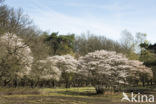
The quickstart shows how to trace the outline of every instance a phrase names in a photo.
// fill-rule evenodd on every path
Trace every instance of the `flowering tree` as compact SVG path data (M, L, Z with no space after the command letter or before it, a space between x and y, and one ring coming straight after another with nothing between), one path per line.
M41 60L34 62L33 67L31 71L30 76L34 81L35 79L36 85L37 85L40 80L49 81L53 83L53 86L55 86L55 81L64 81L64 82L66 85L66 87L70 87L70 83L72 79L73 73L75 73L77 68L78 63L77 60L75 60L72 56L68 55L63 55L65 56L55 56L49 57L44 60Z
M7 33L0 37L0 69L0 76L3 80L4 78L4 85L5 85L11 81L12 79L16 79L18 77L16 76L21 77L28 74L30 72L32 63L33 62L33 58L31 54L31 49L23 42L24 41L15 35L16 34Z
M128 80L132 78L136 80L139 80L139 73L148 73L146 74L150 77L152 77L152 71L143 65L141 62L137 61L128 60L124 55L109 51L101 50L102 51L97 51L90 53L89 53L83 57L80 57L79 61L78 72L87 77L90 79L91 83L96 89L97 93L102 93L104 92L104 88L109 87L115 87L116 85L123 84L129 84L129 82Z
M46 59L50 62L54 63L58 68L61 72L61 79L64 83L65 81L66 87L66 88L70 87L70 85L73 75L73 73L75 73L77 68L78 62L78 61L73 58L73 57L69 55L66 55L62 56L57 56L49 57Z
M34 61L32 69L28 77L35 82L32 84L32 87L39 85L41 81L45 81L43 82L41 83L48 82L47 86L52 84L53 87L55 87L55 82L60 80L61 72L56 65L56 64L51 61L47 60L40 60L35 62Z
M149 83L149 80L152 81L151 78L152 80L153 74L152 70L144 65L142 64L144 63L137 60L129 60L129 64L128 62L129 66L131 66L132 67L131 72L131 76L127 77L127 80L129 80L129 82L133 82L134 83L136 81L138 82L139 80L142 81L143 87L145 85L145 81L148 81ZM133 80L134 77L135 79L138 78L136 79L138 80Z

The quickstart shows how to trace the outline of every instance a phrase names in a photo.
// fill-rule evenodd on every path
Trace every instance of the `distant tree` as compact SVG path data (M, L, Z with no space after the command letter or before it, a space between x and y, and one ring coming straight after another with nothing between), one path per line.
M101 49L112 51L121 52L123 51L121 45L116 41L114 41L103 36L97 36L90 33L86 34L83 34L79 36L78 35L75 39L75 42L74 49L77 56L85 55L90 52L93 52L97 50L103 50Z
M137 46L135 38L131 33L126 30L123 30L121 34L121 39L120 43L122 48L123 48L123 52L121 53L123 53L130 59L135 60L139 59L139 57L136 53L137 49L136 48Z
M139 60L140 58L140 61L144 62L145 64L148 63L146 64L154 62L156 60L155 56L156 55L148 50L141 50L140 56Z
M18 9L16 10L12 8L10 8L6 5L0 5L0 34L7 33L5 32L16 33L14 34L18 35L25 31L25 32L31 29L29 28L32 27L32 21L29 19L27 15L23 14L23 13L22 9Z
M153 45L151 44L145 43L145 42L141 44L140 43L141 51L140 56L140 60L143 61L146 66L151 67L152 70L154 75L153 80L156 84L156 69L155 71L156 65L156 46L154 43Z
M155 44L152 45L151 43L147 48L147 49L156 54L156 42Z
M148 42L147 38L146 40L147 34L139 32L135 34L137 35L135 36L136 38L136 42L139 46L141 43L148 43Z
M59 55L70 54L71 53L72 54L73 53L74 39L74 34L68 35L58 35L58 33L53 33L45 39L45 41L51 48L51 55Z
M122 35L121 42L122 45L125 49L126 47L128 51L129 50L132 51L130 50L134 51L134 47L135 43L134 42L134 38L132 34L126 30L124 30L123 32L122 30L121 37Z
M134 36L129 32L127 30L123 30L125 31L122 31L121 36L122 36L121 38L121 42L120 42L123 49L123 52L122 53L126 54L126 56L130 59L135 60L139 60L139 55L137 54L141 53L142 49L142 46L141 48L140 44L144 44L144 43L148 44L148 40L146 38L147 34L139 32Z
M23 39L24 43L31 48L33 55L35 59L42 59L46 57L47 57L49 51L47 46L43 41L43 39L38 36L42 33L42 32L34 26L33 22L32 21L29 17L28 15L24 14L22 9L16 9L8 7L5 3L2 3L2 5L0 5L0 36L7 32L15 34L19 37Z

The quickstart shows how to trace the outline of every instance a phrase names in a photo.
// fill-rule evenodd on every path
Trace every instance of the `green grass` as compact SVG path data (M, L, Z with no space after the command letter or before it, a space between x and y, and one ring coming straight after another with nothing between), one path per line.
M63 88L43 88L39 89L37 88L33 89L29 88L0 88L0 104L118 104L122 103L120 101L122 97L122 93L121 92L115 93L107 92L103 95L96 95L95 90L93 87L83 87L81 88L71 88L67 89Z

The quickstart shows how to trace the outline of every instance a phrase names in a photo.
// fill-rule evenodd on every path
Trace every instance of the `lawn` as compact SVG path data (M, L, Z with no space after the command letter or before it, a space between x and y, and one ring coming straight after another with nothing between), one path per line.
M44 88L40 89L34 88L36 89L26 88L0 88L0 104L121 104L122 93L121 92L115 93L107 92L103 95L96 95L95 90L93 87L84 87L80 88L71 88L67 89L63 88Z
M103 95L96 95L95 90L93 87L84 87L82 88L72 88L68 89L60 88L45 88L41 89L19 88L1 88L0 91L0 104L105 104L119 102L120 104L121 94L122 93L112 93L108 92Z

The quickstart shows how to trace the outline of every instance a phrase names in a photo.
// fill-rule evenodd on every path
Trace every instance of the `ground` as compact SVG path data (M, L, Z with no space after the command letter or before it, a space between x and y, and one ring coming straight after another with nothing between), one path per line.
M107 92L103 95L96 95L95 90L93 87L84 87L80 88L72 88L68 89L60 88L46 88L40 89L34 88L36 89L26 88L0 88L0 104L128 104L126 103L121 103L122 93L120 92L117 93ZM134 104L133 102L132 104Z

